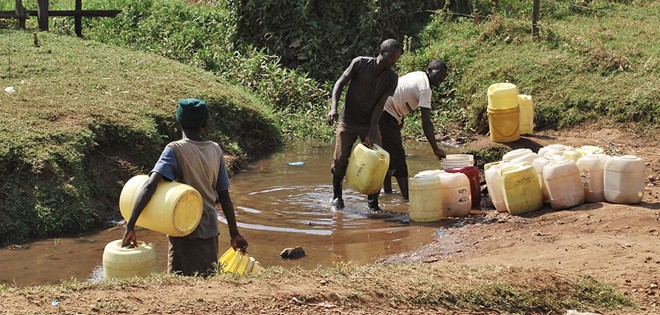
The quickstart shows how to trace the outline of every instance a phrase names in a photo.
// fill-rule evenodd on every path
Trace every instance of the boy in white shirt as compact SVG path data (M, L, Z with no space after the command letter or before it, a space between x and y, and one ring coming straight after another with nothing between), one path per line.
M440 159L446 157L445 152L438 147L435 138L435 132L430 112L431 108L432 88L437 86L445 80L448 74L448 69L445 63L439 60L434 60L429 63L426 72L420 71L411 72L399 78L395 93L386 101L383 114L379 122L379 128L382 138L382 146L390 155L389 174L395 177L399 186L404 199L408 200L408 172L404 148L402 142L401 130L403 126L404 116L420 108L423 131L435 155ZM392 192L390 176L386 176L384 183L384 190L387 194Z

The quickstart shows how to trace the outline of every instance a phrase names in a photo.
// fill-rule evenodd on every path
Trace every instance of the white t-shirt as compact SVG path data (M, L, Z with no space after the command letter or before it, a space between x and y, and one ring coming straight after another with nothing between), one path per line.
M419 107L431 109L431 100L432 92L428 78L426 73L422 71L414 71L416 72L411 72L399 78L397 87L393 96L389 97L385 105L384 110L395 118L400 124L403 116L412 112Z

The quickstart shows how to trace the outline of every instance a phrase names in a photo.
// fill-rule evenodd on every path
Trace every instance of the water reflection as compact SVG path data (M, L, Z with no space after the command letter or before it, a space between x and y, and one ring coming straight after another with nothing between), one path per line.
M344 186L344 197L346 208L342 211L334 211L328 206L332 191L329 167L333 148L329 146L298 145L255 164L233 176L230 192L235 206L240 231L250 242L249 251L262 265L299 266L303 268L312 268L331 265L336 262L370 263L383 256L407 251L426 243L431 242L439 224L408 224L407 205L398 194L381 196L381 207L393 213L383 217L368 217L366 197ZM7 248L0 250L0 282L21 286L54 283L64 279L98 280L102 278L102 255L105 244L122 237L123 226L82 237L44 240L30 244L29 248L17 249ZM408 161L411 175L426 169L439 168L439 163L431 153L426 143L412 143L405 145L409 154ZM155 244L158 254L158 269L165 272L167 243L164 234L138 229L137 234L140 240ZM298 260L289 261L281 259L279 255L283 248L302 246L308 256ZM220 216L220 253L230 246L224 219Z

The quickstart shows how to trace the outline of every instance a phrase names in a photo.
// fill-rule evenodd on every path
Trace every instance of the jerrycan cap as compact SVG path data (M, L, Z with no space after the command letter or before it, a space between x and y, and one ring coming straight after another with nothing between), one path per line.
M507 91L516 89L517 91L517 86L512 83L508 83L504 82L506 83L495 83L490 85L488 89L489 94L490 93L496 93L496 91Z

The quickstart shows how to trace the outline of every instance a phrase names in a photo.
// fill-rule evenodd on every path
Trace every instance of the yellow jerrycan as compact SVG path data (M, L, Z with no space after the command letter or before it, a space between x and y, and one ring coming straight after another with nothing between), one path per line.
M541 187L538 181L538 177L535 169L530 163L522 163L520 164L513 164L500 169L501 178L503 189L503 196L508 212L513 215L517 215L541 209L543 205L543 197Z
M511 83L496 83L489 86L487 91L488 101L488 108L494 110L505 110L514 108L518 107L518 89L516 85Z
M231 273L236 273L240 275L250 275L255 274L263 270L263 268L259 262L242 250L235 251L231 246L221 257L219 260L219 265L224 272Z
M192 187L183 183L175 182L161 181L158 185L151 199L144 209L137 221L136 225L172 236L179 237L188 235L197 227L201 219L203 208L203 201L199 192ZM148 175L137 175L130 179L124 186L121 192L119 206L122 215L127 221L130 217L141 186L148 180Z
M143 242L138 242L138 246L133 248L121 248L122 239L109 242L104 249L102 262L103 266L103 274L105 279L114 278L128 278L138 276L147 276L148 274L156 272L157 258L155 245L151 244L146 244Z
M520 134L533 134L534 124L534 113L532 97L529 95L520 94L518 97L518 104L520 108Z
M411 221L420 222L430 222L439 221L447 215L443 211L442 205L441 182L438 175L424 175L409 178L409 216Z
M382 187L383 181L387 173L390 158L389 153L377 145L373 145L374 149L370 149L363 145L358 139L353 147L349 160L345 176L347 184L352 188L363 194L373 194L379 192Z

